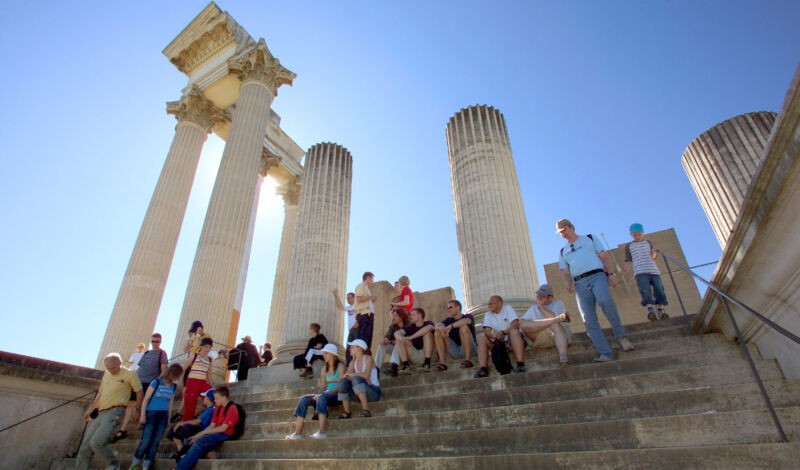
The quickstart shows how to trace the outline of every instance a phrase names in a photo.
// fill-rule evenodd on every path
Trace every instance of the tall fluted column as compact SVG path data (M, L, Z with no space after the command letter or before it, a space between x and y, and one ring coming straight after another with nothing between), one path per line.
M274 351L282 344L284 322L286 313L285 309L290 267L294 243L295 230L297 221L300 187L297 181L292 181L278 188L276 193L283 196L285 216L274 284L268 326L267 340L271 343Z
M153 332L199 160L203 144L215 123L227 119L227 115L203 97L199 89L195 87L179 101L167 103L167 112L176 116L178 121L174 138L145 216L115 303L98 357L97 367L103 367L102 359L111 352L117 352L125 356L141 342L147 343Z
M461 110L452 117L446 127L446 132L463 288L467 313L479 314L486 311L488 298L495 294L500 295L518 311L528 307L534 300L538 281L528 228L504 116L493 107L475 106Z
M681 162L711 224L720 245L724 249L738 217L751 182L765 156L764 150L777 116L775 112L755 112L737 116L714 126L696 138L684 151Z
M333 342L342 344L343 318L333 302L330 293L334 287L341 292L345 292L352 176L352 156L347 149L337 144L321 143L310 148L306 156L288 284L283 332L283 345L275 351L281 360L305 348L308 340L308 327L311 322L320 323L323 333Z
M279 61L273 57L262 39L239 60L232 60L229 64L230 70L238 75L241 82L239 98L232 116L231 125L194 261L178 326L174 354L182 352L183 340L192 321L199 320L204 323L204 331L221 343L237 333L238 319L233 313L237 291L258 184L264 136L267 126L270 106L278 87L283 84L290 84L295 75L280 65Z

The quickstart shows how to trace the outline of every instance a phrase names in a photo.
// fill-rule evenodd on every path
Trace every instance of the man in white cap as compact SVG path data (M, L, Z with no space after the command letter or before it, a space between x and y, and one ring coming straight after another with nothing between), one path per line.
M610 293L609 286L613 287L617 285L613 262L597 236L590 235L578 236L573 225L568 219L562 219L557 222L557 232L568 242L560 251L559 264L567 291L576 294L577 302L589 336L599 355L593 362L606 362L614 359L613 352L598 322L596 305L599 304L612 327L613 332L623 351L633 350L635 346L627 339L625 329L621 323L616 305Z
M559 362L562 367L569 365L567 350L571 333L567 324L571 320L566 310L565 304L559 300L555 300L553 288L547 284L543 284L536 292L536 303L531 306L519 320L519 328L526 340L531 343L533 348L547 348L555 345L559 354Z

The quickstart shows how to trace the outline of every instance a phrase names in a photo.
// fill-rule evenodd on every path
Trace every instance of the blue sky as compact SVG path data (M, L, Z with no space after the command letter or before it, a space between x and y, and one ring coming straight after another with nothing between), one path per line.
M273 53L298 76L292 87L282 87L273 105L286 132L303 148L327 140L346 146L354 159L347 289L352 289L367 268L388 281L407 273L416 291L452 286L460 297L461 285L445 137L446 121L462 107L482 103L498 107L506 117L540 279L544 279L542 265L555 261L562 240L552 233L556 219L569 217L580 232L603 232L613 246L628 239L627 226L636 220L649 232L674 226L691 265L717 260L721 250L679 161L684 148L698 135L718 122L749 111L778 110L798 63L800 3L791 1L491 2L265 2L219 1L218 5L229 12L254 38L264 37ZM165 102L178 99L187 80L160 52L206 5L206 1L144 2L18 2L7 7L0 33L0 57L5 66L0 82L1 179L0 190L0 312L5 326L0 349L82 365L93 365L138 231L174 133L175 119L165 114ZM205 145L156 328L171 344L224 141L211 135ZM265 184L257 222L239 334L264 339L283 217L282 204Z

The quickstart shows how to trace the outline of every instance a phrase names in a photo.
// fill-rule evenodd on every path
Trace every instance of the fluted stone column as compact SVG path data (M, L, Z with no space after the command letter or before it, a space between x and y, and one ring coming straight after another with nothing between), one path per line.
M188 201L203 145L214 123L227 119L227 113L220 110L203 97L199 89L195 87L179 101L167 103L167 112L176 116L178 121L174 138L145 216L115 303L98 357L97 368L103 368L102 359L111 352L117 352L125 356L141 342L147 344L155 325Z
M746 194L753 178L764 158L764 150L777 116L775 112L755 112L737 116L714 126L695 139L685 150L682 157L682 164L718 239L723 250L738 217Z
M283 332L283 345L275 351L281 361L303 350L307 344L309 323L315 322L321 325L322 331L332 342L342 344L343 318L330 296L334 287L345 293L352 175L352 156L346 148L332 143L321 143L310 148L306 155L288 284Z
M473 106L456 113L447 123L446 132L465 306L467 313L479 314L486 311L489 296L497 294L519 311L528 307L535 299L535 291L539 286L528 228L504 116L493 107Z
M285 216L274 284L269 317L267 339L272 344L273 352L283 343L283 331L285 316L285 309L290 267L294 243L294 238L297 219L300 187L297 181L292 181L278 188L276 193L283 196Z
M237 333L238 321L234 312L235 296L239 281L258 182L264 136L267 127L270 105L280 85L291 83L295 75L280 65L279 61L273 57L262 39L243 58L229 63L229 69L241 79L240 95L232 115L231 125L192 269L177 332L174 353L182 352L183 340L192 321L199 320L203 322L205 332L221 343Z

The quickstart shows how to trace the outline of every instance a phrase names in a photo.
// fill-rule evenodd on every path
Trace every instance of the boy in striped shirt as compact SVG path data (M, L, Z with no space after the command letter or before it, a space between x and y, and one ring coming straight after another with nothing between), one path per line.
M651 242L644 239L643 228L642 224L635 223L630 226L630 231L633 241L625 245L625 261L626 265L623 275L633 269L636 281L642 300L641 305L647 308L647 316L650 321L669 318L663 308L668 304L665 294L659 270L654 260L657 256L658 251L653 247Z

